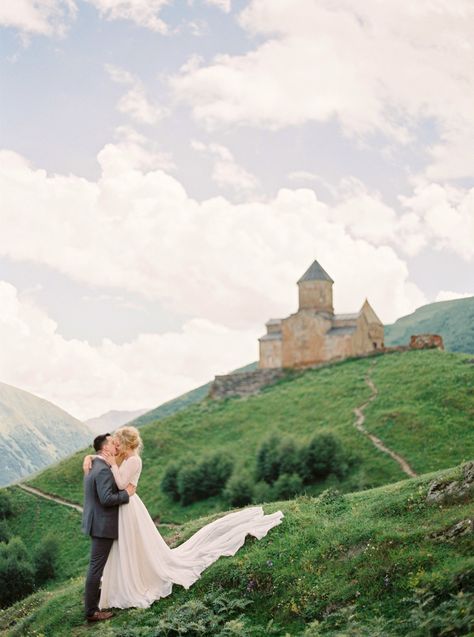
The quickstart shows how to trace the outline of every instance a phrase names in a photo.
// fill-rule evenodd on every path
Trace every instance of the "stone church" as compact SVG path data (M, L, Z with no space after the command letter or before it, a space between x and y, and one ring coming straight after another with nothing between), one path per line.
M291 368L307 366L333 360L365 354L384 347L384 326L366 299L359 312L352 314L334 314L333 303L333 280L316 260L298 281L299 295L299 308L297 312L283 319L271 319L266 323L267 333L259 339L260 349L259 367L264 369L273 368Z

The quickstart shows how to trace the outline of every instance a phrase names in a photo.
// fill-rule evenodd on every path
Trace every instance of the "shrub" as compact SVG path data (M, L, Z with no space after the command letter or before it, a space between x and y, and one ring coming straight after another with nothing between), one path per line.
M6 543L10 540L11 534L7 523L6 520L0 519L0 543Z
M7 545L4 543L0 544L0 606L4 607L8 606L29 594L33 591L35 582L34 573L34 569L25 546L20 538L14 536Z
M253 489L253 503L260 504L266 502L270 502L275 499L273 487L264 481L261 481L256 483Z
M42 541L36 551L34 559L35 575L35 580L37 585L40 585L49 580L54 578L57 572L57 564L59 548L59 544L55 537L51 536L46 536Z
M281 441L279 437L275 434L274 434L262 443L257 453L256 466L256 480L259 481L263 480L269 484L273 484L277 479L280 473L281 457L280 449Z
M164 475L161 482L161 490L167 495L174 501L179 501L180 497L178 486L178 477L180 469L179 465L175 463L170 463L166 468Z
M252 478L246 474L238 474L234 473L228 481L225 489L223 493L224 496L229 503L234 506L243 506L252 502L253 496L253 489L254 487Z
M300 469L299 473L303 480L307 484L316 482L328 476L333 470L337 471L338 462L342 459L342 448L340 443L334 435L328 434L320 434L312 438L308 446L301 451L300 462Z
M274 499L289 499L300 493L303 488L303 482L300 476L295 473L290 474L284 473L279 476L277 481L275 482L273 487L274 491L273 493Z
M181 468L178 474L177 481L177 486L181 505L185 506L201 499L201 495L198 481L199 479L199 467L195 464L190 463L186 466Z
M177 490L179 494L181 505L187 505L197 501L202 500L221 493L232 473L233 467L233 460L221 453L216 453L211 456L206 457L198 463L189 463L185 466L181 467L177 475Z
M296 443L292 438L285 438L280 442L279 449L279 475L284 474L292 474L299 473L301 461L301 453L300 449Z
M6 491L0 491L0 519L5 519L11 516L13 512L12 504L10 497Z

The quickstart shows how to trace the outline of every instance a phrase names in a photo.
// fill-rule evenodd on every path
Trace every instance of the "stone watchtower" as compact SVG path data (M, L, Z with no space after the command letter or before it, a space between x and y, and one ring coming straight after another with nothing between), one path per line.
M327 313L332 316L334 315L333 300L333 291L332 289L334 281L332 279L316 260L297 282L299 293L299 310L313 310L317 312Z

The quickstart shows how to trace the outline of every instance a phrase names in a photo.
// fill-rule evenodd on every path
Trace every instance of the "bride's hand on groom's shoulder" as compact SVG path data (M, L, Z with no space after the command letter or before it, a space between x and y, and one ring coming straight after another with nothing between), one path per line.
M83 464L83 471L85 475L87 475L92 467L92 457L91 455L87 455L84 457Z

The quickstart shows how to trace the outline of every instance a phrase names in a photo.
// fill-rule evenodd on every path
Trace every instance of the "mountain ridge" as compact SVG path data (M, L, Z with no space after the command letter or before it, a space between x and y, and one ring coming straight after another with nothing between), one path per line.
M53 403L17 387L0 382L0 451L3 461L0 473L0 485L5 485L22 478L46 466L67 456L89 442L90 432L84 424Z

